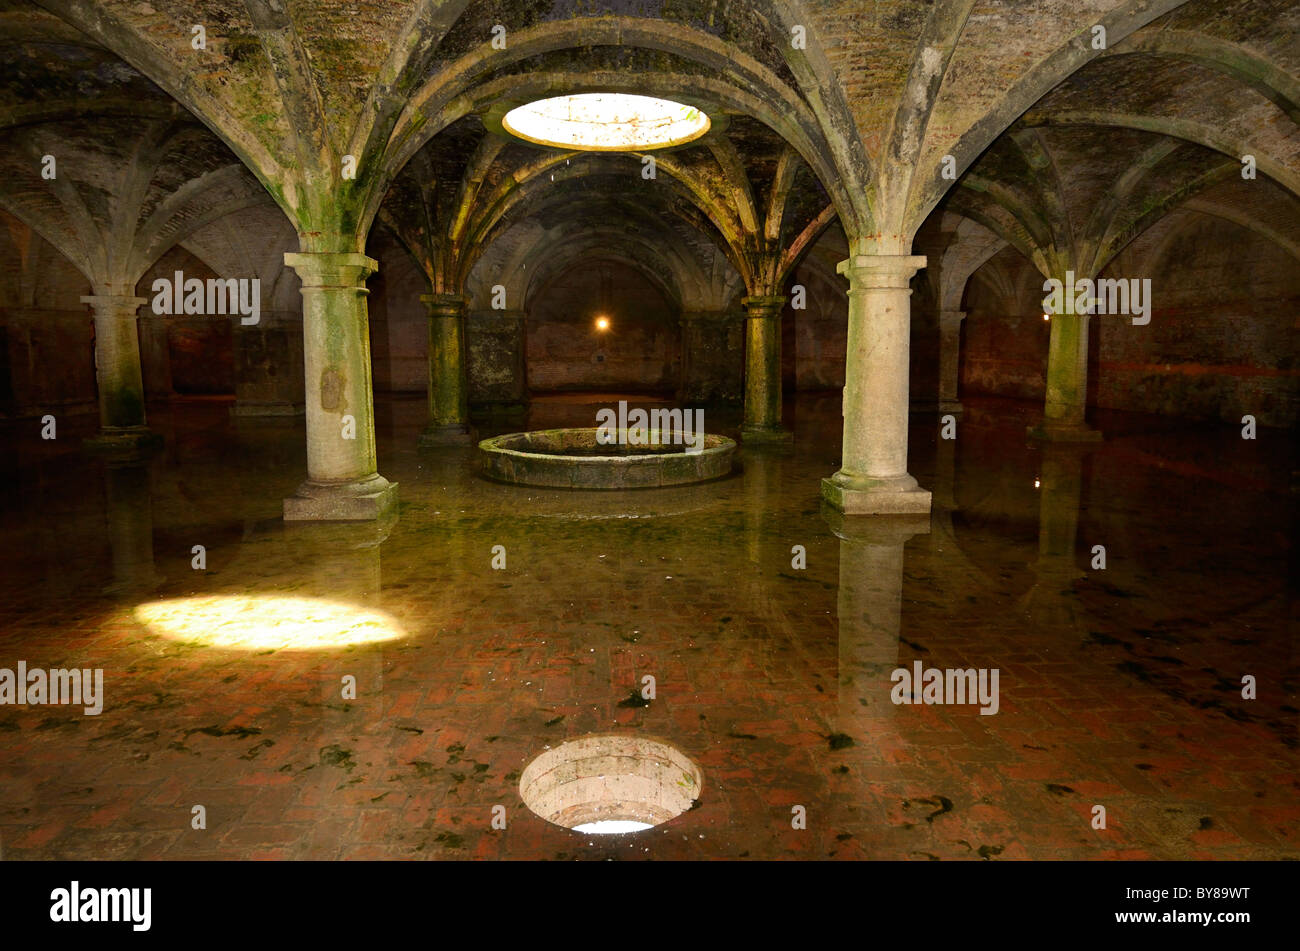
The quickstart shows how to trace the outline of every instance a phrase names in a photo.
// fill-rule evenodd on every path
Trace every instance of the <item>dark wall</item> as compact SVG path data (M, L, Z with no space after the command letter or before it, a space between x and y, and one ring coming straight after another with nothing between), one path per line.
M46 413L90 413L96 410L96 400L91 323L88 306L80 302L80 297L91 293L90 284L66 258L24 224L0 210L0 417L40 416Z
M1013 250L1006 249L996 255L970 278L965 297L966 318L963 322L959 395L992 395L1039 401L1045 399L1045 373L1050 327L1042 318L1043 279L1030 262Z
M1236 422L1249 413L1264 425L1291 426L1300 419L1300 347L1296 332L1300 301L1300 262L1280 248L1249 231L1219 219L1197 216L1170 234L1147 269L1123 254L1107 272L1110 277L1152 276L1153 315L1149 325L1139 327L1117 317L1100 319L1096 404L1104 407Z
M528 386L533 391L564 390L607 390L637 392L672 392L677 388L680 371L681 334L676 309L656 286L637 269L620 261L593 261L589 259L579 262L531 293L525 329ZM603 333L594 327L598 314L606 314L611 324Z
M1185 214L1159 227L1167 234L1150 236L1110 263L1102 277L1151 280L1152 311L1149 325L1133 325L1131 317L1104 315L1091 319L1089 405L1141 412L1238 422L1247 413L1264 425L1293 426L1300 417L1300 350L1295 332L1300 299L1300 266L1286 251L1245 229L1220 219ZM1041 313L1042 278L1027 260L1009 249L999 253L974 276L968 286L961 366L961 393L1043 400L1049 328Z
M235 394L235 372L233 334L233 318L229 316L168 315L164 317L172 389L175 393L196 395ZM139 309L144 318L152 313L153 281L158 278L174 279L175 272L182 271L185 281L193 277L204 281L220 276L198 258L178 246L164 255L137 283L137 295L150 301ZM148 377L150 363L142 358L142 368ZM150 380L145 379L146 391L153 392Z
M791 285L800 284L806 288L805 309L795 310L789 300L783 314L783 384L786 389L811 390L838 389L844 386L848 319L847 282L820 265L815 266L808 262L795 269ZM784 368L788 362L792 371L786 372Z

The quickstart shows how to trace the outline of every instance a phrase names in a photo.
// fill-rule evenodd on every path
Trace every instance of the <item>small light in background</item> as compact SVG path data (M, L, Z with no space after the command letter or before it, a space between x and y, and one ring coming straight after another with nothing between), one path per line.
M1034 482L1034 486L1036 489L1040 488L1040 480L1035 478Z
M598 316L595 322L596 329L603 332L609 329L610 323L608 318L604 316Z
M1043 316L1043 320L1045 321L1049 321L1050 319L1050 315L1044 312Z

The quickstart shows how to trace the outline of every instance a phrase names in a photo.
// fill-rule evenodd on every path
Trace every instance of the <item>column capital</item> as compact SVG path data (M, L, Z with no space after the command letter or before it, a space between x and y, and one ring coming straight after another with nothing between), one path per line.
M941 325L949 325L958 324L967 317L967 312L962 310L955 310L945 309L940 311L939 317Z
M856 254L839 263L836 271L850 280L852 290L859 286L866 288L906 288L917 271L926 266L927 257L919 255L880 255Z
M439 293L420 295L420 301L425 304L429 317L433 318L442 317L463 317L467 304L467 299L464 295Z
M747 317L751 319L758 318L771 318L779 316L787 300L786 296L750 296L742 298L741 303L745 309Z
M80 302L90 305L98 316L115 316L121 318L139 319L138 309L149 302L148 298L136 297L132 295L86 295L79 298Z
M284 263L296 271L305 287L315 287L364 288L365 280L378 270L378 262L360 252L285 252Z

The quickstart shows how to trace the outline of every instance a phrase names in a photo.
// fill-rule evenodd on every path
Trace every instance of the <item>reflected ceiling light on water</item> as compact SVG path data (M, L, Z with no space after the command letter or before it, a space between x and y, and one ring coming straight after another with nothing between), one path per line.
M576 738L541 753L525 766L520 776L519 795L529 810L546 821L580 833L613 835L644 831L687 813L697 805L703 784L702 770L685 754L666 742L628 734L603 734Z
M539 100L510 110L502 119L504 129L518 137L539 145L595 151L619 151L668 147L692 141L708 131L711 123L707 114L693 106L651 97L618 93L582 93Z
M654 827L649 823L627 820L601 820L574 826L573 830L581 833L594 834L622 834L643 831Z
M394 618L382 612L316 598L270 595L236 595L232 596L201 596L145 603L136 607L132 615L154 635L173 640L195 643L208 647L241 650L278 650L295 651L328 650L396 640L406 636Z

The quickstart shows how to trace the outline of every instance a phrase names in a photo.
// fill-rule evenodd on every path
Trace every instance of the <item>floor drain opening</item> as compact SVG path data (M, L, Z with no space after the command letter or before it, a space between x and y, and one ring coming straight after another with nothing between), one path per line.
M540 754L525 767L520 778L520 794L526 806L545 821L583 833L606 835L636 832L653 828L689 810L700 796L703 776L698 766L682 752L663 742L625 735L595 735L573 740Z

